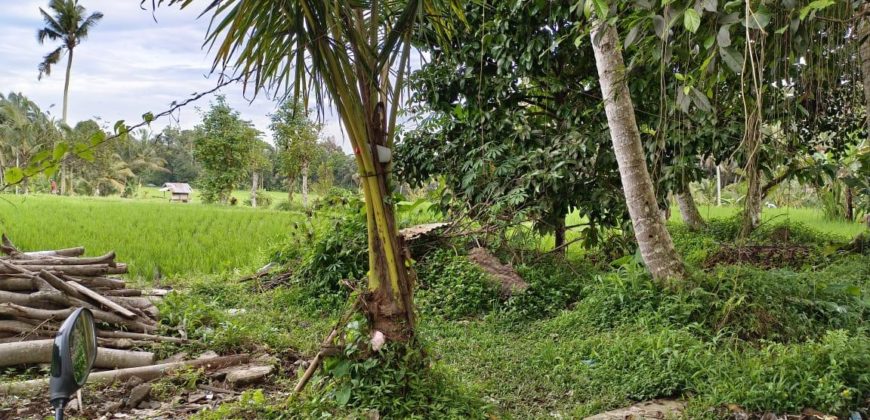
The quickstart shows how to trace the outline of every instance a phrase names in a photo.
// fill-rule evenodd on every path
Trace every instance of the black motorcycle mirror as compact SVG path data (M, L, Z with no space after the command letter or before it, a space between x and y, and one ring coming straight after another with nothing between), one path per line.
M52 348L51 376L49 381L51 403L56 413L55 420L63 420L64 408L72 395L85 384L96 357L97 347L95 327L92 312L85 308L78 308L63 323L54 341Z

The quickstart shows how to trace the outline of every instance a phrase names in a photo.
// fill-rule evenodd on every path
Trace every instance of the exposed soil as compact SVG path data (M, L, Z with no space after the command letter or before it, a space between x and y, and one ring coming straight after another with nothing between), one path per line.
M529 286L527 282L509 265L502 264L498 258L485 248L479 247L475 247L468 253L468 257L471 262L477 265L499 283L501 290L503 296L510 296L512 293L525 291Z
M749 264L760 268L769 269L786 267L799 268L812 257L810 247L795 243L783 242L773 245L724 245L704 262L703 267L707 270L718 265Z

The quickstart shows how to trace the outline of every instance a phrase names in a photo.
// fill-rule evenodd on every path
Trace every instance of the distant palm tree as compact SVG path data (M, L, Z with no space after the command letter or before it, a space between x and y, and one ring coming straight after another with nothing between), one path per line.
M51 72L51 67L59 62L65 49L68 53L64 90L62 121L67 124L68 104L68 98L72 60L75 47L87 38L89 31L104 15L100 12L95 12L85 18L86 9L78 4L78 0L51 0L48 7L55 15L51 15L41 8L39 8L45 23L44 28L38 30L37 39L41 45L47 38L52 41L60 40L62 45L44 57L43 61L39 64L40 80L43 75L49 76Z
M50 75L51 66L59 62L65 49L68 53L64 89L62 119L63 123L67 124L70 76L74 50L88 35L89 31L104 15L100 12L95 12L85 18L86 9L78 4L78 0L50 0L48 8L54 12L53 16L40 8L45 24L44 28L38 30L37 39L41 45L47 38L53 41L61 40L62 45L44 57L43 61L39 65L39 78ZM61 194L67 194L68 180L66 174L66 165L61 163L60 184Z

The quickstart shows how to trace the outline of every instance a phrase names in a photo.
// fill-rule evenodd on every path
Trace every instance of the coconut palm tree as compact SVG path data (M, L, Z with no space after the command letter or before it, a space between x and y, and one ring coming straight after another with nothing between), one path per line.
M49 7L53 15L40 8L45 26L37 31L37 39L41 45L47 39L54 41L61 40L61 45L56 49L45 56L39 66L39 78L50 75L52 66L60 61L65 51L67 52L67 62L63 98L62 121L67 125L70 76L74 50L76 46L86 39L90 31L104 15L97 11L86 17L86 9L78 4L78 0L50 0ZM66 193L67 187L65 180L66 165L61 164L61 194Z
M67 53L67 63L64 90L62 118L63 122L67 124L68 106L68 96L72 61L75 47L88 37L89 31L102 19L103 14L97 11L86 17L86 9L78 4L78 0L50 0L49 9L54 12L53 16L41 8L39 8L44 20L45 27L37 31L37 39L41 45L47 39L54 41L60 40L62 44L58 48L46 55L39 65L40 79L43 75L50 76L52 66L60 61L65 49Z
M412 336L414 321L411 280L398 238L390 187L388 149L392 147L403 82L409 61L412 35L422 29L440 38L446 38L452 30L449 22L462 22L462 2L458 0L359 1L355 0L271 0L250 1L229 0L208 2L205 12L213 14L213 21L205 40L216 54L214 68L241 75L247 85L282 96L305 100L313 97L319 105L329 100L337 110L354 150L365 199L369 242L369 280L365 306L374 338L405 341ZM188 8L194 0L162 0L155 3L177 4Z
M11 166L20 167L26 165L34 155L44 150L50 149L59 135L54 121L50 118L32 101L20 93L10 93L6 96L0 95L0 172ZM26 194L28 186L25 179L23 186Z

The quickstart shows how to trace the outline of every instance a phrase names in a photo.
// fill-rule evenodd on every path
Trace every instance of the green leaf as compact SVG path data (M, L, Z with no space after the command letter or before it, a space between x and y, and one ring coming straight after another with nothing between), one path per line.
M702 7L703 9L713 13L717 12L718 4L718 0L702 0Z
M66 143L63 142L56 145L53 151L53 158L56 162L57 161L61 160L68 150L70 146Z
M595 11L598 18L599 19L603 20L607 18L609 11L609 7L606 0L593 0L595 7Z
M104 142L106 138L105 134L102 130L98 130L90 137L89 141L92 146L97 146Z
M743 69L743 56L738 53L734 50L730 48L720 48L720 54L723 59L725 63L731 70L737 74L741 74Z
M719 47L724 48L728 48L731 44L730 29L730 25L725 25L721 27L718 32L716 39Z
M812 12L822 10L835 4L835 0L815 0L810 3L806 6L801 9L799 17L801 21L805 20L808 15Z
M665 27L666 23L664 18L658 14L653 17L653 24L657 38L663 39L665 34L666 29Z
M701 18L698 12L691 8L688 8L684 13L684 19L683 23L685 27L688 31L692 33L696 33L700 25Z
M349 402L351 394L352 389L350 384L346 384L337 391L335 395L337 403L341 406L345 406Z
M19 183L24 177L24 174L22 169L18 167L7 168L4 172L4 177L6 185Z
M751 29L762 29L768 25L770 21L770 16L766 13L759 11L755 11L749 16L747 16L745 23L744 21L745 26Z
M641 25L637 24L629 30L624 43L624 47L627 48L632 45L633 45L639 34L640 26Z
M31 159L31 164L37 164L41 163L46 160L52 155L52 151L50 150L42 150L34 155Z
M151 112L146 112L146 113L142 115L142 120L149 124L155 119L154 114Z
M120 120L115 123L114 127L115 133L119 134L123 134L127 132L129 128L125 125L125 121L124 120Z

